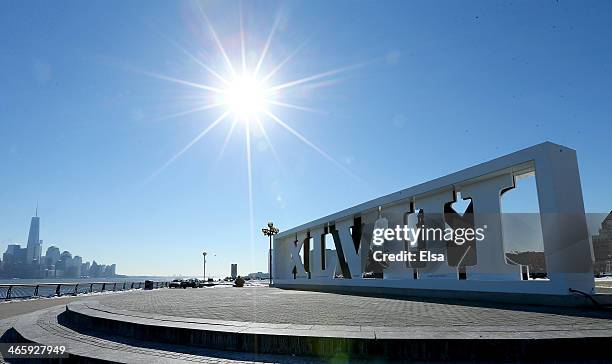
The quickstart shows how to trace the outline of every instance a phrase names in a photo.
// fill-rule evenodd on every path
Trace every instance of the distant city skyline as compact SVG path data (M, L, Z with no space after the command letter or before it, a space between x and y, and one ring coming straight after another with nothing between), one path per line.
M592 2L588 7L578 2L417 2L389 1L383 8L376 2L326 2L150 1L145 8L137 3L83 3L69 0L62 8L35 1L3 6L0 15L0 74L5 92L0 100L3 120L0 124L0 252L10 244L29 246L33 258L40 240L52 242L88 258L114 263L127 275L202 276L202 251L207 251L207 274L224 278L232 262L245 272L267 272L267 239L258 231L271 219L282 231L339 210L548 140L577 150L586 212L607 214L612 206L610 190L609 139L612 134L612 83L609 15L612 2ZM273 73L269 85L293 84L281 91L285 105L268 106L291 130L264 114L260 125L227 120L209 129L228 110L205 107L217 101L203 85L216 86L221 83L207 68L224 77L229 73L226 59L232 60L234 69L259 68L261 75ZM513 191L503 208L510 212L534 212L533 187L528 182L526 192ZM39 200L42 222L30 242L28 221ZM231 103L245 95L232 93Z
M19 244L9 244L0 259L0 278L5 279L16 278L31 279L62 278L83 278L116 277L116 264L105 265L96 263L96 260L83 262L83 258L78 255L72 256L72 253L66 250L62 252L56 245L50 245L43 257L42 252L43 241L40 237L40 219L37 206L35 215L31 219L26 248Z

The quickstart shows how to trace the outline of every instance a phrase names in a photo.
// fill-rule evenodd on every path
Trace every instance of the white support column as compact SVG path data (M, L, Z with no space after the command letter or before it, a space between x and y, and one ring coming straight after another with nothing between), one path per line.
M590 246L584 208L580 178L575 150L549 143L536 161L536 178L545 256L548 275L551 281L561 285L566 292L570 288L590 293L594 291L593 271Z

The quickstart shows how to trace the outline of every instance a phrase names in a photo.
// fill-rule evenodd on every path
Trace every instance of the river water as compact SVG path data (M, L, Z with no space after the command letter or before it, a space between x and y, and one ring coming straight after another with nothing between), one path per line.
M11 279L0 279L0 284L24 284L47 283L80 283L103 282L136 282L148 280L159 281L171 281L177 277L163 277L141 276L129 276L127 277L99 278L83 278L79 279L75 278L57 278L35 279L21 279L17 278Z

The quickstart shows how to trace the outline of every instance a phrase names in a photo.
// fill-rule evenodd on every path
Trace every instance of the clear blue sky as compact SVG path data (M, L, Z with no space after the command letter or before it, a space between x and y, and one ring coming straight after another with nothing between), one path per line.
M227 276L230 263L238 263L240 274L266 269L267 242L258 229L270 218L283 230L336 211L547 140L577 149L586 209L595 212L609 211L612 206L610 148L612 137L612 1L552 1L418 1L336 1L244 2L243 11L247 61L253 68L278 13L280 21L261 70L270 70L306 40L305 46L273 76L271 83L281 83L350 65L360 66L291 88L282 94L286 101L325 112L316 113L275 106L273 112L344 166L338 167L271 120L261 120L278 156L278 162L260 131L251 133L255 231L250 230L244 124L239 123L220 160L218 156L231 123L223 122L161 172L150 177L224 111L218 108L167 119L160 118L209 103L207 91L152 77L152 73L210 85L217 79L174 45L173 41L221 74L228 72L195 2L137 1L84 2L4 1L0 6L0 250L10 243L25 243L30 219L39 200L43 250L51 243L91 260L117 263L119 274L201 274L201 250L209 251L209 273ZM222 1L201 3L236 68L240 66L240 3Z

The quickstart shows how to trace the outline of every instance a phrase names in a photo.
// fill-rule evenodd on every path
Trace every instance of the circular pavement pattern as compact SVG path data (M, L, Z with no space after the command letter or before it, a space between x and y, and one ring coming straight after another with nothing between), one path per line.
M129 294L102 296L97 299L101 304L115 309L162 315L203 319L281 324L375 326L403 327L416 326L538 326L542 329L548 326L562 326L574 329L596 328L601 329L609 328L612 333L612 310L593 310L557 307L548 307L462 303L452 303L370 297L258 287L246 288L214 287L197 289L166 289L133 292Z

